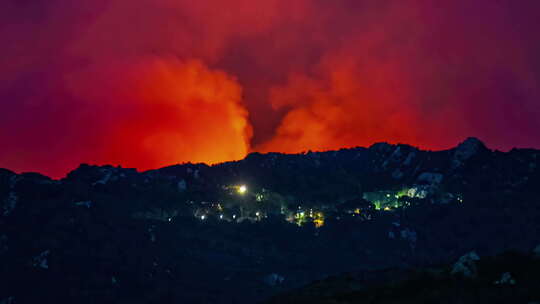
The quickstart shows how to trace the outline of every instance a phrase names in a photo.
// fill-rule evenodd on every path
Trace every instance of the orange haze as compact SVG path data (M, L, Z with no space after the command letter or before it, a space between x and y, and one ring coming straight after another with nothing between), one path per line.
M406 143L428 149L450 148L468 136L478 137L491 147L505 150L515 147L540 147L540 42L539 38L540 2L536 0L478 0L426 1L372 0L97 0L85 1L60 0L0 0L0 166L17 171L36 171L59 178L81 163L110 164L147 169L189 161L214 163L242 158L251 151L297 152L369 145L381 141Z
M251 131L247 118L248 114L242 103L242 90L234 78L221 71L209 69L199 61L183 61L159 58L134 62L114 63L76 75L72 79L71 91L83 105L100 104L90 115L107 116L95 121L104 125L92 125L100 132L95 134L99 143L95 160L101 163L121 164L127 166L148 169L183 162L201 162L214 163L243 158L248 151ZM87 120L92 124L90 116Z

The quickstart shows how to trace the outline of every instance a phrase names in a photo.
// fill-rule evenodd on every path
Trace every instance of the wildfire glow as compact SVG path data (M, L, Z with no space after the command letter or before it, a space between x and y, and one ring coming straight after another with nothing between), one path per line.
M145 61L117 63L111 66L95 68L79 75L79 79L72 79L72 94L89 103L98 101L107 106L108 111L91 113L99 116L100 124L95 125L97 130L102 130L103 134L98 139L100 148L95 156L99 161L144 169L149 169L181 162L204 162L210 164L242 158L247 154L251 130L247 120L247 113L241 101L241 89L234 79L222 72L211 70L198 61L185 62L172 59L167 60L151 58ZM101 83L96 84L99 80L91 80L87 78L102 79ZM93 117L82 117L83 122Z
M300 152L370 145L377 142L405 143L429 149L451 148L468 136L478 137L494 149L506 150L516 147L540 147L539 62L540 45L538 39L540 0L485 0L423 1L353 0L318 1L308 0L227 0L132 0L88 1L54 0L33 5L0 0L0 40L5 47L0 48L0 166L17 171L36 171L59 178L82 163L121 165L145 170L185 162L216 163L244 158L250 152Z

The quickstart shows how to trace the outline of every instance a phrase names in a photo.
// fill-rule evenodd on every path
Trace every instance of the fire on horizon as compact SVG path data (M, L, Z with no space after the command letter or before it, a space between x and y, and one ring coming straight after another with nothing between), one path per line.
M111 164L147 169L188 161L212 163L240 159L252 151L298 152L370 145L378 141L399 142L431 149L450 148L469 135L479 137L491 147L505 150L515 147L540 147L540 40L536 37L540 26L540 2L533 0L514 1L468 0L444 1L343 0L329 1L307 0L216 1L167 0L27 1L8 0L0 3L0 160L0 166L17 171L37 171L58 178L81 163Z

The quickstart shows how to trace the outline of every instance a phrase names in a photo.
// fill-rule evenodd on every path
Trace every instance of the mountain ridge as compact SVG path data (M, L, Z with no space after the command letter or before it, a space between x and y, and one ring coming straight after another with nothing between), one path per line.
M82 165L60 180L54 180L38 173L17 174L0 168L0 259L9 262L0 264L0 300L15 299L13 303L34 303L38 300L85 303L105 302L156 303L254 303L325 278L347 272L393 268L415 268L448 263L473 250L483 257L511 250L528 252L540 242L540 150L516 149L507 152L493 151L471 138L453 149L431 152L405 145L375 144L368 148L356 148L300 154L251 154L243 160L210 166L199 164L176 165L142 172L122 167Z
M251 152L244 157L243 159L230 161L209 165L205 163L193 163L189 162L178 164L174 164L154 169L142 170L143 171L130 167L125 167L120 165L102 164L81 163L81 165L87 165L101 167L113 167L127 169L134 169L139 173L149 172L163 169L171 167L192 165L199 166L206 166L211 167L220 166L226 164L241 162L250 158L263 156L264 157L268 157L276 155L286 156L320 154L341 152L346 151L356 151L368 149L384 149L380 147L389 147L387 146L397 147L401 146L425 152L441 152L450 151L458 149L465 144L472 143L477 143L482 146L482 150L488 150L494 152L499 150L492 150L486 147L486 146L482 141L475 137L469 137L452 148L437 150L423 149L403 143L397 143L393 144L386 142L377 142L367 147L358 146L354 147L323 151L312 151L310 150L298 153L264 152L266 153L256 152ZM52 178L42 173L35 171L25 171L17 173L14 171L7 168L0 168L0 170L7 171L16 174L24 174L33 173L45 176L54 180L61 180L66 178L69 173L73 172L76 168L68 172L64 178ZM538 150L531 148L514 148L511 150Z

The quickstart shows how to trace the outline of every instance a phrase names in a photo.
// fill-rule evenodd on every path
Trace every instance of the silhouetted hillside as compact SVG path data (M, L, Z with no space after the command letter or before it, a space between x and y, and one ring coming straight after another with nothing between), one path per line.
M432 152L405 145L376 144L370 147L291 155L275 153L249 155L244 160L211 166L200 164L184 164L143 172L118 167L82 165L58 181L36 173L17 174L0 168L0 303L70 302L75 303L253 303L334 275L386 269L423 269L428 266L452 263L467 252L474 251L483 259L508 251L529 252L540 243L540 150L516 149L509 152L491 151L477 139L469 138L454 149Z

